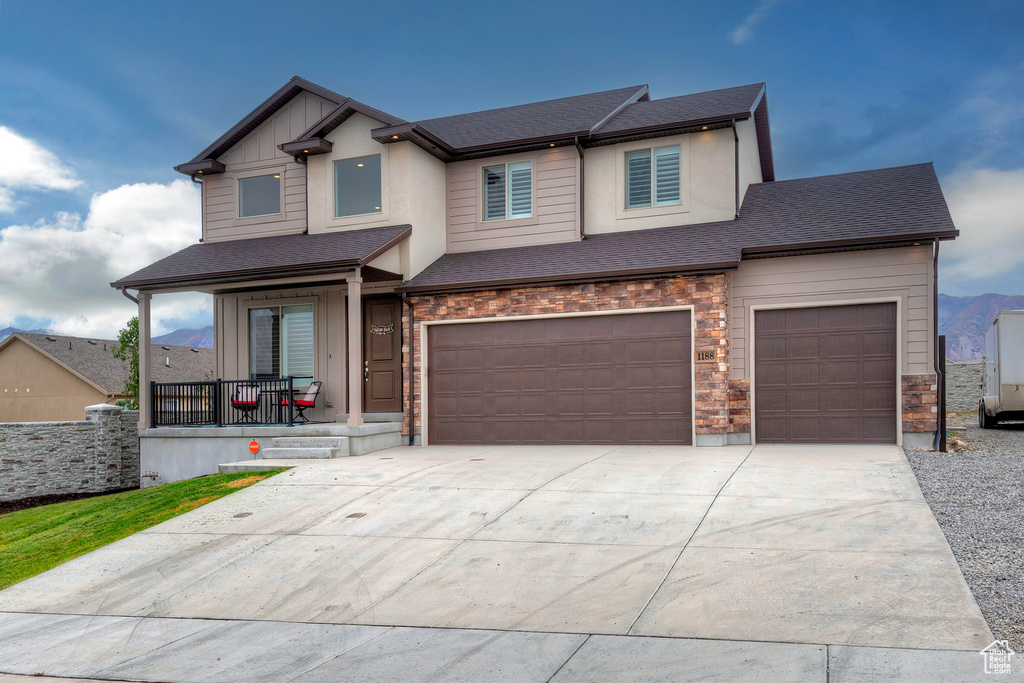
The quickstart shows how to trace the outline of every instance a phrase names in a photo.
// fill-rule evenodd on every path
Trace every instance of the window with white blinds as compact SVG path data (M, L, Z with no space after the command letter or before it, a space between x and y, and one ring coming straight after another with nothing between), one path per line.
M251 379L274 379L292 376L296 386L308 386L314 376L314 330L312 305L254 308L249 310L249 361Z
M680 145L628 152L625 159L626 167L626 208L634 208L678 204L681 200Z
M483 167L483 220L496 220L514 218L523 218L532 216L532 161L521 162Z

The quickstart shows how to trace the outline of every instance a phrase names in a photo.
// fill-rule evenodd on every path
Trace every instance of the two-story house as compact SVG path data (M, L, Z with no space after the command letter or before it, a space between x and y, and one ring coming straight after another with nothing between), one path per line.
M207 423L227 426L252 420L239 387L263 387L275 406L311 384L320 383L312 418L352 437L374 435L377 444L726 444L796 442L871 442L930 447L936 430L936 267L939 242L957 235L931 164L775 182L767 100L763 83L656 100L641 86L410 123L295 77L179 170L202 185L203 237L199 243L113 283L117 289L138 291L141 330L148 335L150 298L165 292L202 291L214 296L219 413ZM154 426L153 396L143 391L143 456L152 470L169 458L238 460L249 453L240 445L209 456L211 442L245 442L271 427L197 429ZM143 360L142 387L152 376Z

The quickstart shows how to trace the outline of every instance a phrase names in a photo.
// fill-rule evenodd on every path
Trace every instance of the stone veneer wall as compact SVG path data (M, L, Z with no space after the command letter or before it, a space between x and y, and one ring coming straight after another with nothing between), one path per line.
M425 321L650 308L693 304L695 332L694 350L718 349L720 363L695 363L695 394L694 417L697 435L724 435L734 430L730 420L730 386L728 376L727 275L720 274L627 280L597 283L517 288L440 295L410 296L414 309L415 326L412 332L412 348L416 371L411 394L414 406L413 435L422 434L420 376L422 369L420 323ZM406 401L409 396L409 325L403 325L403 360ZM406 419L402 433L408 434L409 426Z
M66 422L11 423L0 424L0 501L52 494L91 493L138 487L140 479L140 455L137 425L139 413L103 404L86 408L86 421Z
M750 394L750 379L729 379L730 433L750 433L751 429Z
M902 375L902 420L904 433L920 433L935 432L937 428L937 387L935 374Z
M955 363L947 360L945 367L946 377L946 411L977 411L980 399L984 395L985 365L984 361L972 363Z

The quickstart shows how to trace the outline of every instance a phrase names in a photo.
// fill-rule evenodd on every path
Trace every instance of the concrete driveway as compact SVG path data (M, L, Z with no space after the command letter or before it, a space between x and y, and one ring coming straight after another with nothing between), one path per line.
M42 671L133 680L200 680L193 657L170 656L184 642L280 643L322 643L294 668L266 680L339 680L339 671L358 672L358 656L381 667L381 653L399 651L442 657L446 681L467 666L466 681L479 675L488 651L523 660L521 680L609 678L614 662L635 662L622 670L623 677L664 660L697 664L732 657L755 662L763 655L802 680L813 680L830 663L832 681L841 680L841 671L892 660L896 648L950 651L929 660L939 672L956 670L949 657L981 674L978 652L993 639L899 447L834 446L709 448L662 447L457 447L399 448L366 456L306 464L0 592L0 672L25 674ZM150 636L136 638L135 648L150 653L102 657L90 668L44 667L97 629ZM909 671L921 676L920 653L907 652ZM210 680L227 680L224 665L210 669ZM52 644L53 631L67 634L62 648ZM189 662L177 679L171 661ZM646 636L708 640L652 640ZM100 621L72 615L107 615Z

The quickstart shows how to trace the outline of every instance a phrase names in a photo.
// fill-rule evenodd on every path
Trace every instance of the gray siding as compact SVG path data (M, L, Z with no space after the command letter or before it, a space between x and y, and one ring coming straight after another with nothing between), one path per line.
M452 163L447 166L447 239L448 251L457 252L571 241L579 238L578 206L579 188L579 162L575 148L565 147L538 152ZM481 192L481 167L498 163L528 160L533 159L535 171L534 192L534 214L531 218L502 221L482 221Z
M932 266L930 247L921 246L827 254L751 260L742 262L738 269L730 275L729 314L730 376L737 379L750 377L751 349L747 332L750 322L750 305L851 303L856 301L900 297L900 331L903 374L923 374L934 372L932 360L931 274Z
M335 104L304 91L268 120L219 158L228 167L225 173L205 177L203 188L203 232L205 241L214 241L299 233L303 232L307 226L306 168L278 149L277 145L290 141L301 134L334 108ZM238 219L237 188L238 178L279 172L282 176L282 212L276 215Z

